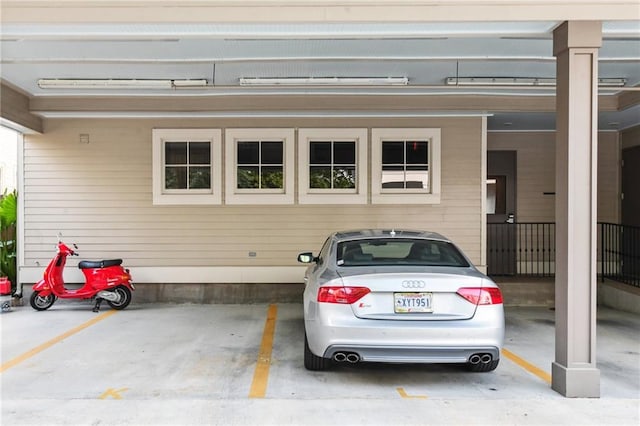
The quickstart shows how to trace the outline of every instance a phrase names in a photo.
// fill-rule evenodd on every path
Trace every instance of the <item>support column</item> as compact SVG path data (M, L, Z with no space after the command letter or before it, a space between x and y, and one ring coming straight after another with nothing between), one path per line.
M601 22L591 21L566 21L554 31L554 54L557 60L556 119L556 267L555 289L556 305L555 323L556 335L555 360L552 365L552 388L566 397L591 397L596 398L600 396L600 373L596 366L596 314L597 180L597 112L598 50L602 43Z

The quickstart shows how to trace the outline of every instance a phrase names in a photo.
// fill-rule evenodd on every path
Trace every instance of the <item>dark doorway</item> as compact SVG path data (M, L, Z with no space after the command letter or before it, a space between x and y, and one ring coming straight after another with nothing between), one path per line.
M640 228L632 228L635 227L640 227L640 188L638 185L640 182L640 146L636 146L622 151L622 215L622 223L624 231L621 236L621 250L623 254L622 261L622 274L627 280L636 281L640 278L640 239Z
M622 204L622 224L632 226L640 226L640 188L638 184L640 183L640 146L622 150L622 191L623 195Z
M487 162L487 266L489 275L514 275L516 271L516 255L517 249L516 244L517 240L515 220L516 204L516 181L517 153L513 151L488 151Z

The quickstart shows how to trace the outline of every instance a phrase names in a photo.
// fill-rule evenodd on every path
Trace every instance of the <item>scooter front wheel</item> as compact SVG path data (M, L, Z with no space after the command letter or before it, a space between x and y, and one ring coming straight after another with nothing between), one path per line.
M46 310L52 306L56 299L54 295L50 293L51 294L44 296L40 295L40 291L34 291L30 297L30 303L33 309L40 311Z
M122 285L113 289L112 291L120 296L120 300L116 302L107 300L107 302L113 309L120 310L124 309L128 306L131 301L132 297L131 291L126 286Z

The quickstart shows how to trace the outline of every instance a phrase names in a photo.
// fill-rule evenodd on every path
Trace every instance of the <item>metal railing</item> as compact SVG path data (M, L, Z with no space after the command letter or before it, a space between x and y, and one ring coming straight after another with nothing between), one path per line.
M543 223L503 223L487 224L487 254L488 274L493 276L508 275L540 277L553 277L555 273L555 223L545 222ZM609 223L598 223L598 272L601 279L610 279L640 287L640 227L635 227Z
M493 223L487 224L487 238L488 274L493 275L514 275L544 277L555 276L555 223L545 222L543 223Z
M600 270L602 279L606 278L640 287L640 227L628 226L610 223L599 223L600 244L599 257L601 264Z

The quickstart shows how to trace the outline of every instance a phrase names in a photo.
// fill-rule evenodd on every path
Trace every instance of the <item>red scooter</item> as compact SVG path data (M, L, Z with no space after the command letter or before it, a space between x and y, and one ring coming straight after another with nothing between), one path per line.
M59 239L57 246L57 253L45 270L43 279L33 286L33 292L30 298L30 304L35 310L42 311L51 307L57 298L66 299L86 299L95 298L96 302L93 311L98 312L103 299L114 309L121 310L127 307L131 301L132 297L131 291L135 289L131 281L129 270L122 267L122 259L118 259L94 261L80 261L78 265L85 277L85 284L80 289L66 289L62 273L66 263L67 256L77 256L78 254ZM73 248L77 249L75 243Z

